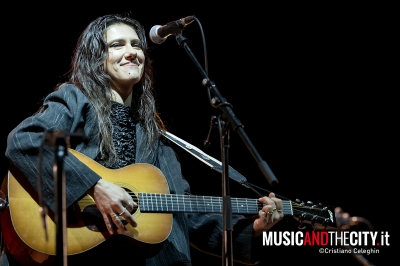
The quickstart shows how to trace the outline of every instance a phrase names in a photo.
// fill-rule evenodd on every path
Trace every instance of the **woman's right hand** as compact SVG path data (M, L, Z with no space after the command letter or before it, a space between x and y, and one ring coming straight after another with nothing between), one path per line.
M131 196L125 190L119 186L105 180L101 179L90 189L89 188L88 194L94 199L97 206L103 217L105 223L110 234L115 234L116 232L112 225L115 224L122 232L126 234L128 232L122 221L120 217L122 216L131 226L136 227L137 225L130 212L138 205L133 200Z

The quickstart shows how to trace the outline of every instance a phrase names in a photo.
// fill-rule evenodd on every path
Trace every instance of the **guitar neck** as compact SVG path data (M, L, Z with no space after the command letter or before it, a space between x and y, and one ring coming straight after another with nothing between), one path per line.
M139 203L141 212L173 213L179 212L192 213L222 213L223 209L223 197L187 195L168 194L138 193L139 199ZM258 199L237 198L231 198L231 205L232 213L237 214L257 214L265 204L259 202ZM287 201L283 200L283 213L286 215L293 215L291 201Z

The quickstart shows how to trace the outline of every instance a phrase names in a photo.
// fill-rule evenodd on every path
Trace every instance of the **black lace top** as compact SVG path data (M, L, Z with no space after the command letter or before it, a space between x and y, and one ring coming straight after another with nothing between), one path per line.
M113 140L117 155L117 159L112 165L106 167L113 169L118 169L131 164L135 163L136 141L136 132L135 128L136 122L133 116L133 111L131 107L112 101L112 112L111 119L113 127L112 134ZM104 165L104 161L100 158L100 154L96 157L96 161L103 165Z

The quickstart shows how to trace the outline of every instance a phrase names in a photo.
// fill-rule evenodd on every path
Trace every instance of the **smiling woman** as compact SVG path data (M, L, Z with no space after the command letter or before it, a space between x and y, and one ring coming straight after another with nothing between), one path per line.
M3 188L8 186L9 206L1 216L1 225L5 245L0 261L2 265L60 265L65 257L69 266L93 264L113 264L158 265L191 265L190 245L210 254L221 256L223 219L221 213L196 212L188 213L177 208L180 199L190 194L190 186L183 176L179 162L169 140L164 137L166 129L156 107L153 91L153 68L147 50L145 31L140 23L127 15L110 14L100 17L91 22L78 38L67 82L58 85L44 100L38 112L26 118L9 133L6 154L11 166ZM231 215L235 230L232 240L235 261L251 263L261 259L263 253L257 252L260 245L250 245L254 241L260 241L260 235L280 222L283 217L283 202L272 193L251 202L260 207L250 218L240 214ZM68 216L64 223L68 232L67 248L44 241L36 248L37 240L41 237L40 230L30 230L41 225L32 223L29 214L37 208L38 189L50 225ZM58 201L54 198L54 160L56 156L64 155L62 169L65 175L65 199ZM139 208L141 196L151 192L155 195L147 203L155 213L146 214ZM12 213L13 207L20 204L31 205L26 211ZM78 131L85 136L73 144L70 137ZM37 164L41 162L41 183L37 181ZM163 208L161 197L175 208ZM56 136L52 147L42 144ZM159 194L176 194L175 197L163 196ZM68 215L61 215L65 206ZM142 245L149 240L153 245ZM51 238L57 236L49 232Z

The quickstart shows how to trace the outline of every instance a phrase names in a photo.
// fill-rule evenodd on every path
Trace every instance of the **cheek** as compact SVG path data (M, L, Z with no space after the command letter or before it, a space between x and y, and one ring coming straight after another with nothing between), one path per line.
M145 57L143 53L143 52L138 56L139 58L140 63L141 61L141 74L145 73L144 72L145 64Z
M116 55L111 52L109 52L108 55L107 60L106 60L104 65L105 69L106 72L109 73L114 70L114 72L116 68L115 65L116 61L118 61L117 59L117 55Z
M146 59L143 51L141 49L141 51L137 53L137 57L140 63L143 65L145 64L145 59Z
M104 66L105 72L110 75L112 75L114 73L118 71L117 64L116 66L115 60L112 60L112 58L109 58L105 61Z
M107 74L110 74L110 68L112 65L109 58L107 58L107 59L104 63L104 69Z

